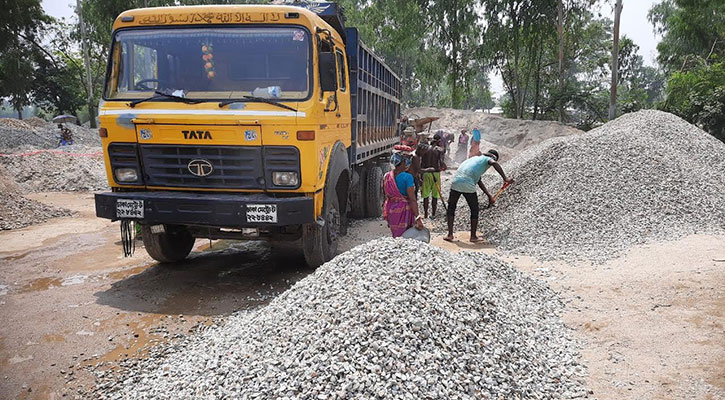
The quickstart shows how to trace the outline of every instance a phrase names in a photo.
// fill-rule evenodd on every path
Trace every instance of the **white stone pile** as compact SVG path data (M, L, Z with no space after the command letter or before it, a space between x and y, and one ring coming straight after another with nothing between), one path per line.
M19 148L24 150L41 148L44 149L52 149L58 146L60 131L54 123L47 122L40 118L36 117L32 117L24 120L20 120L9 118L0 118L0 153L17 151ZM75 145L100 147L101 143L97 130L84 127L69 123L65 123L62 125L71 130L72 135Z
M15 183L5 178L1 166L0 168L0 231L21 228L37 223L43 222L51 218L72 215L72 212L66 209L48 206L37 201L29 199L23 196Z
M520 398L551 399L587 397L587 390L583 387L584 367L580 365L576 346L559 316L563 306L554 291L494 257L475 253L453 254L416 241L385 238L361 245L331 260L263 308L229 317L222 326L209 329L170 348L166 355L154 357L124 371L121 376L103 373L94 397L141 399L232 398L255 399L459 399L472 398L511 399Z
M55 191L92 191L103 190L108 188L103 156L100 147L91 147L77 145L56 150L48 150L12 153L7 155L0 155L0 163L8 177L13 179L22 190L30 192Z
M551 139L526 150L502 167L517 182L503 193L493 208L481 211L479 228L485 238L501 249L546 259L583 260L603 261L621 254L633 245L659 240L679 238L688 234L725 232L725 144L685 121L671 114L649 110L625 115L585 134ZM457 210L456 230L468 230L469 208L461 201ZM502 184L500 177L491 169L484 177L484 182L493 194ZM434 222L435 231L445 232L445 222L442 218ZM480 194L481 206L487 205L486 197Z
M100 140L97 131L72 124L63 124L73 133L74 145L57 148L59 131L56 124L49 123L40 118L32 117L24 120L0 118L0 201L0 229L17 229L55 217L71 215L69 210L53 207L29 199L23 196L29 192L92 191L108 189Z

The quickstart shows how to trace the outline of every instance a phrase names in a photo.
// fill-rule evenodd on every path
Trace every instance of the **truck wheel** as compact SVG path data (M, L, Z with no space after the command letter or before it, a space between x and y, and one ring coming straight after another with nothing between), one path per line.
M366 193L366 216L373 218L380 217L382 214L382 205L384 198L384 194L382 184L383 175L382 170L379 166L374 166L369 169L367 176L365 189Z
M152 258L162 263L169 263L181 261L187 257L193 247L195 239L184 226L165 225L165 232L156 234L151 232L151 228L147 225L142 225L142 237L145 249Z
M351 202L350 217L355 218L364 218L366 215L366 185L367 169L362 168L358 170L359 177L358 184L353 188L350 196Z
M341 219L338 195L332 190L327 199L321 216L324 220L324 227L316 223L305 225L303 228L302 243L303 252L306 263L311 267L315 268L330 260L336 255L338 246L338 238L340 234Z

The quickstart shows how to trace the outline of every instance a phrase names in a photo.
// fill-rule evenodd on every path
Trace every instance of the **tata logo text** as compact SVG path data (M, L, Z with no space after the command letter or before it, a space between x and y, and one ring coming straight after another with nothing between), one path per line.
M182 132L184 136L185 139L207 139L211 140L212 136L209 131L205 131L197 130L198 131L190 130L183 130Z
M210 175L213 171L213 166L209 161L201 159L196 159L188 162L188 169L190 173L196 176L203 177Z

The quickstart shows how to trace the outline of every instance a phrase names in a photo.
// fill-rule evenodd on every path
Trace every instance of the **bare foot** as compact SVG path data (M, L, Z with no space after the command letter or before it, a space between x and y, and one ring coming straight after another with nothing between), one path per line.
M454 240L454 239L453 235L449 235L445 237L442 239L449 242L453 242Z
M470 242L475 243L479 243L484 241L484 239L477 237L476 238L475 236L470 238Z

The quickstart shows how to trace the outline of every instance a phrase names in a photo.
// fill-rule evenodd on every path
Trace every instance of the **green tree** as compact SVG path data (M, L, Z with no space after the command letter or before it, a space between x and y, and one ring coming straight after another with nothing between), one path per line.
M34 46L38 47L38 32L48 20L42 9L40 0L10 0L3 6L3 12L0 16L0 99L9 98L9 103L17 113L18 117L22 119L22 111L25 106L30 104L34 82L34 68L30 57Z
M56 19L53 24L47 29L44 42L48 43L43 50L36 50L33 55L35 66L34 101L48 112L56 114L70 114L78 116L79 109L85 104L87 86L81 53L76 43L72 32L73 26Z
M451 91L451 106L458 109L463 105L466 86L471 87L471 85L466 83L467 78L473 77L474 59L476 51L480 46L480 31L479 20L476 10L478 0L439 0L434 2L421 1L431 29L427 38L427 44L432 47L437 47L440 51L442 65L446 72Z
M40 0L10 0L3 3L3 13L0 13L0 51L23 45L23 41L34 42L39 30L48 19L43 11Z
M528 97L532 92L536 92L535 87L542 67L540 60L544 55L545 48L551 49L556 37L556 26L550 23L557 20L557 2L553 0L534 1L530 0L483 0L483 7L486 23L486 42L481 52L488 52L492 54L492 63L501 73L506 91L512 104L509 109L513 118L523 118L527 108Z
M466 85L465 92L468 94L465 98L463 104L463 108L476 110L477 109L482 109L489 110L495 106L491 91L489 90L490 84L487 71L484 67L474 68L466 80Z
M620 47L618 61L619 68L618 83L617 108L624 113L636 111L648 107L652 107L655 103L661 99L664 85L664 78L662 73L657 69L653 67L647 67L643 65L643 59L639 54L639 46L634 43L630 38L624 35L620 41Z
M385 61L399 76L403 83L402 100L409 104L418 102L423 97L422 93L429 93L433 91L434 82L433 77L437 75L437 56L432 49L426 49L423 43L427 28L424 20L418 17L424 15L416 1L408 0L379 0L372 2L362 2L354 0L343 0L339 2L344 8L347 20L346 25L358 28L363 42Z
M14 45L2 52L2 58L0 58L0 96L9 98L9 103L16 112L19 119L23 118L22 112L24 107L30 105L32 92L34 83L33 66L29 60L30 50L28 47Z
M656 32L663 37L657 47L658 53L658 61L668 73L685 70L690 63L697 65L697 59L707 59L713 55L722 54L725 50L725 3L721 0L664 0L649 11L648 17Z
M662 108L679 116L703 128L719 139L725 142L725 62L709 64L700 61L700 64L687 71L680 72L676 70L669 79L666 90L666 99Z
M725 37L725 3L720 0L665 0L651 8L648 16L656 31L664 37L658 46L658 60L669 75L665 91L665 100L660 106L663 110L671 112L704 129L725 142Z

